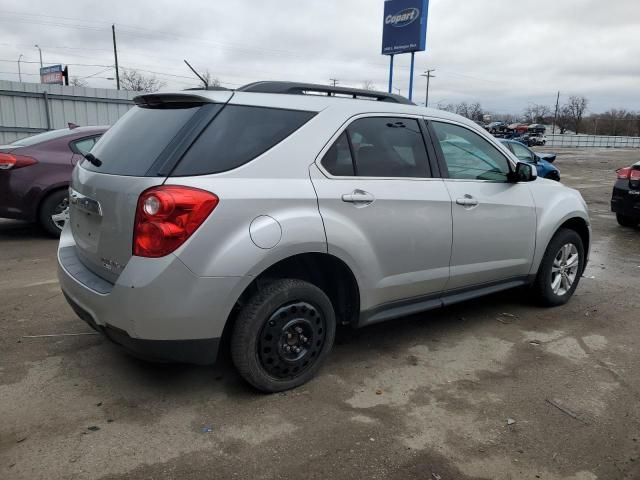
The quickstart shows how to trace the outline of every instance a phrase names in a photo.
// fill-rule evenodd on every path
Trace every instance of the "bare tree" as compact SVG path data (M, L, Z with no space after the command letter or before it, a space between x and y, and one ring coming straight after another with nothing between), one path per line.
M563 107L567 112L572 121L574 128L576 134L580 133L579 132L584 113L588 104L588 100L583 96L570 96L567 104Z
M219 87L221 86L221 82L218 78L213 76L208 69L203 73L201 75L206 82L209 87Z
M475 121L481 121L483 116L483 111L481 105L477 102L469 104L462 102L455 106L455 113Z
M77 77L72 77L69 82L70 87L71 86L80 87L87 87L89 86L87 81L81 78Z
M377 90L377 88L373 81L369 80L365 80L362 84L362 89L365 90L372 91Z
M551 113L551 108L545 105L535 104L531 104L524 110L523 114L525 119L528 123L542 123L546 122Z
M560 134L564 134L572 123L572 119L571 114L567 106L565 105L558 110L556 121L556 126L560 129Z
M154 75L145 75L134 69L122 69L120 73L120 84L122 89L125 90L145 92L155 92L166 85L165 81L158 80Z

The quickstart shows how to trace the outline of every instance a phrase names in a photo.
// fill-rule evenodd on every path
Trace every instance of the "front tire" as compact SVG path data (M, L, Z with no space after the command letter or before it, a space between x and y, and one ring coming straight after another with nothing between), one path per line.
M233 362L241 376L249 383L259 390L270 393L282 391L297 387L307 382L315 375L328 355L334 342L336 325L335 314L331 301L323 291L311 283L295 279L281 279L273 281L253 295L242 309L235 323L231 339L231 354Z
M534 285L534 291L537 298L542 305L551 307L565 304L570 299L578 285L584 269L584 246L581 238L574 230L566 229L560 229L550 241L542 260Z
M640 223L638 220L628 216L617 213L616 216L617 221L621 226L626 227L634 227Z
M68 218L68 193L66 189L56 191L50 194L43 200L39 213L39 224L49 236L55 237L59 237L61 233L65 223Z

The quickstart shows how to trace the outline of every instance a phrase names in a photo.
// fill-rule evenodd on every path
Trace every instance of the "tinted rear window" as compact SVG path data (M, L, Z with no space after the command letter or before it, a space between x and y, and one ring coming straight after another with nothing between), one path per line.
M248 106L227 105L206 128L190 148L170 176L186 176L218 173L236 168L257 157L283 140L313 117L315 113L311 112Z
M14 141L11 145L22 146L30 146L38 144L44 142L57 139L75 133L71 130L67 129L61 129L59 130L49 131L28 137Z
M145 176L159 156L172 140L201 107L195 106L188 108L144 108L135 106L131 109L111 128L105 133L92 149L91 153L103 163L99 168L84 159L81 167L95 172L130 176Z

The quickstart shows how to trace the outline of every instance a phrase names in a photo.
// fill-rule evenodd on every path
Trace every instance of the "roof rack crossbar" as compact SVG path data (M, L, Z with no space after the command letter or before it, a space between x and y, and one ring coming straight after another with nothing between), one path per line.
M308 94L306 92L323 93L329 96L334 96L339 95L350 96L354 99L361 98L387 102L413 105L413 102L402 96L394 94L383 92L351 88L307 83L303 83L280 81L261 81L245 85L237 89L237 91L260 93L295 94Z

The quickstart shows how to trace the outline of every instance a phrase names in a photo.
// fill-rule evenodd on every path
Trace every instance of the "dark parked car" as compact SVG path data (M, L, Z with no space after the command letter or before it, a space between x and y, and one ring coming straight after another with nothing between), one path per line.
M556 158L556 154L552 153L538 153L533 151L519 141L502 139L500 141L512 151L520 161L535 164L539 177L545 178L557 181L560 181L560 172L558 168L551 164Z
M0 218L18 219L38 222L46 232L54 236L59 236L68 214L68 189L74 165L89 151L108 127L99 126L91 127L73 127L50 131L15 141L11 144L0 146Z
M640 222L640 162L634 163L634 165L617 170L617 179L613 189L611 204L612 211L616 213L617 221L621 226L630 227L637 226Z

